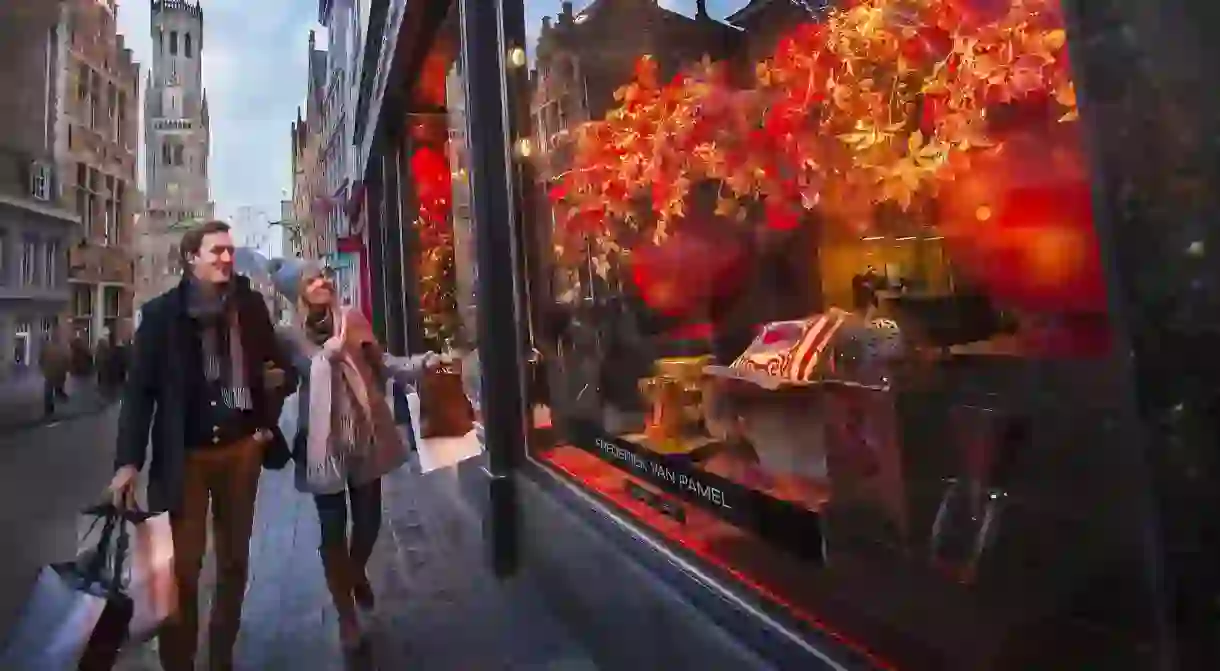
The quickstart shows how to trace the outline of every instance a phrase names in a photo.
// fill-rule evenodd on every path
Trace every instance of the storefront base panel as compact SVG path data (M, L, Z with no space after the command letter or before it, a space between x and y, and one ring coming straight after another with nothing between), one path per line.
M555 613L580 640L603 670L692 668L729 670L795 668L814 670L856 668L796 642L675 563L672 559L595 508L590 502L561 483L544 483L546 474L536 479L523 475L516 478L519 521L520 578L543 595Z

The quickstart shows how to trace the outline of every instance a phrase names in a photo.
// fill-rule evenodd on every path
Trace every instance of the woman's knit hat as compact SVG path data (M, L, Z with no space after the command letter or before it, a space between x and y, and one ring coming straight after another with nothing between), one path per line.
M275 289L288 300L295 303L299 299L302 282L307 276L313 276L322 272L322 266L317 262L294 258L279 258L271 261L269 270Z

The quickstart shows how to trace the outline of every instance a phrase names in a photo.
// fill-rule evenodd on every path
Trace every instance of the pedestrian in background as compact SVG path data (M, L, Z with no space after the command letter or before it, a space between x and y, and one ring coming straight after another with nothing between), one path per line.
M71 364L71 356L61 331L57 329L43 345L39 353L39 366L43 379L43 394L44 412L48 417L54 413L57 401L66 401L68 397L65 390L65 386Z
M76 337L71 340L69 345L70 357L70 372L73 377L78 378L90 378L93 374L94 363L93 355L87 342L84 338Z
M207 525L210 506L216 562L216 583L209 629L209 658L212 671L230 671L233 667L233 647L239 631L259 475L281 404L266 374L276 370L283 386L296 387L290 364L281 354L263 297L233 271L234 244L227 223L211 220L184 233L178 252L184 278L177 286L144 305L121 403L115 474L109 488L116 506L134 507L137 476L150 455L147 503L151 511L170 510L174 550L174 571L180 599L179 616L160 632L159 652L164 671L194 671L198 625L198 581L209 536Z
M97 385L101 393L108 396L113 389L112 369L113 365L113 351L107 339L98 339L94 348L94 366Z
M318 265L293 258L274 261L272 271L275 288L296 306L293 325L279 329L279 335L301 378L297 433L293 440L297 489L314 495L321 528L320 553L326 581L338 614L341 644L348 655L361 649L365 641L355 607L371 610L376 604L366 568L382 524L381 477L400 467L407 459L407 449L395 423L385 393L388 376L403 384L415 383L425 371L442 363L441 357L432 353L411 358L384 355L365 317L354 307L339 305L331 277Z

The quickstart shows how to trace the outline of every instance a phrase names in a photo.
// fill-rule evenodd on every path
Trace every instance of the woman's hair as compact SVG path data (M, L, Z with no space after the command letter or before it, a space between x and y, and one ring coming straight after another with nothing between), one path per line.
M297 281L297 298L295 306L294 322L297 327L303 328L311 307L306 298L307 293L306 289L308 284L316 278L321 275L321 270L314 268L305 268L301 273ZM335 305L335 299L332 290L332 305L329 306L331 311L337 313L337 305Z

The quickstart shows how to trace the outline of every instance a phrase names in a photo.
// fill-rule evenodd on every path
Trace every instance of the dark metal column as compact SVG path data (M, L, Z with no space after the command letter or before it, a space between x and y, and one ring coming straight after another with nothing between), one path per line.
M521 393L521 348L517 310L517 261L515 228L520 224L515 218L509 152L511 127L507 118L501 30L505 3L500 0L460 0L461 40L464 61L472 207L476 240L477 298L477 333L482 373L482 407L488 454L489 497L485 520L489 532L492 567L501 575L513 572L516 562L516 508L511 471L524 450L524 411Z
M366 185L367 250L369 262L369 288L373 313L370 317L376 337L382 342L387 340L386 323L386 299L384 277L384 230L383 209L384 190L380 165L381 161L379 153L375 153L370 159L365 181ZM379 151L375 146L374 151Z
M387 349L391 354L400 355L406 354L405 321L404 314L405 308L403 294L401 240L402 219L401 199L402 177L399 167L400 163L401 145L396 136L397 129L393 129L395 133L386 144L386 149L383 155L383 172L385 179L384 205L386 214L385 224L384 273L387 301Z
M1147 486L1124 490L1148 512L1131 518L1131 527L1142 529L1152 558L1148 589L1160 594L1159 622L1164 646L1158 669L1199 669L1220 667L1220 571L1220 361L1220 164L1220 93L1213 64L1220 62L1220 43L1212 34L1216 14L1213 0L1163 0L1154 3L1125 0L1065 0L1074 73L1079 81L1082 117L1090 137L1097 183L1094 202L1098 234L1107 263L1111 309L1123 349L1122 365L1131 373L1136 422L1115 428L1115 463L1130 462L1149 476L1154 496L1146 495Z

